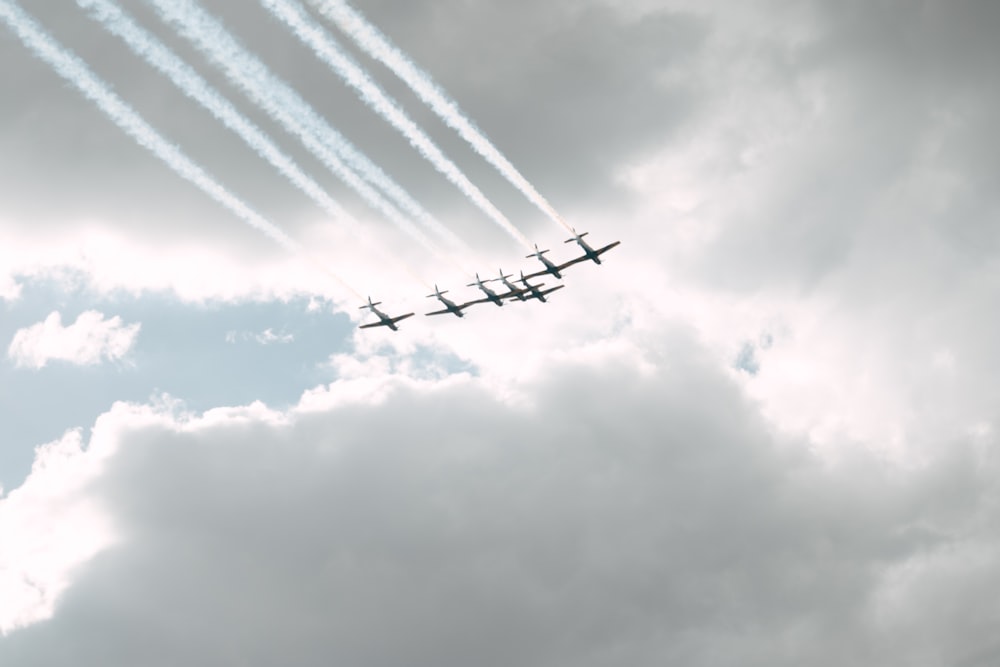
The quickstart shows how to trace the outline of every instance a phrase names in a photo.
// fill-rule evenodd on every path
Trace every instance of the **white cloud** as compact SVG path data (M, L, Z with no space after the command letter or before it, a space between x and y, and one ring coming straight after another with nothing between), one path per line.
M12 276L0 274L0 300L13 301L17 300L21 294L21 286L16 282Z
M90 498L84 487L98 475L102 459L108 453L98 450L84 451L80 430L67 432L61 439L38 447L30 478L0 502L0 635L51 617L59 597L70 583L75 568L111 544L114 536L109 524L107 511Z
M287 344L294 342L295 339L294 334L285 332L276 333L273 329L269 328L257 333L249 332L238 332L234 330L228 331L225 336L226 343L235 344L237 340L252 341L260 345Z
M118 315L107 320L102 313L95 311L85 311L79 315L73 324L63 327L60 312L52 312L44 321L17 331L8 349L8 356L19 366L40 369L51 361L63 361L79 365L95 365L106 359L114 361L121 359L130 351L142 326L138 323L125 325Z
M0 285L15 285L26 280L50 280L68 289L83 287L99 295L121 293L136 294L166 292L185 302L200 303L211 300L229 302L257 299L283 299L298 295L308 295L328 299L349 297L323 270L322 266L306 257L291 255L279 249L249 257L236 255L231 244L221 243L216 239L193 236L160 240L132 232L121 222L66 219L58 236L35 234L29 224L8 222L0 223ZM14 297L18 292L5 288ZM330 226L325 222L315 227Z

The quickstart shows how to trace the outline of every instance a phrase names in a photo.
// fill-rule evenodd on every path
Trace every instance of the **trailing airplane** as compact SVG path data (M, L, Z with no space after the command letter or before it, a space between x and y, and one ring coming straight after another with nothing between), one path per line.
M471 305L488 301L488 299L481 299L468 302L461 304L457 304L443 296L448 290L441 291L435 283L434 293L426 296L429 298L437 298L446 308L425 314L428 316L451 313L459 317L464 317L463 310Z
M534 298L544 303L547 302L546 295L563 288L565 284L560 284L554 287L547 289L540 289L545 285L542 283L537 285L529 284L522 271L520 281L525 287L528 294L517 296L523 301Z
M589 232L577 233L575 229L572 229L573 237L565 241L564 243L576 242L581 247L584 252L583 256L570 261L567 265L582 261L591 260L597 264L601 264L599 256L604 253L620 244L620 241L616 241L596 250L589 246L582 238L590 233Z
M474 282L466 285L470 287L477 287L486 295L485 299L480 301L489 301L499 306L503 306L503 299L509 297L516 296L524 291L524 289L511 286L511 291L502 295L496 293L485 285L486 282L492 282L492 280L483 281L476 272L476 278Z
M545 269L527 275L526 277L530 278L546 274L550 274L558 279L562 279L561 270L577 262L576 260L557 265L543 255L550 250L539 250L538 245L535 243L535 252L526 256L528 258L534 257L543 263Z
M381 326L385 326L389 328L393 331L398 331L397 322L409 318L415 314L411 312L397 317L391 317L375 307L383 302L372 302L370 295L368 298L368 304L361 306L360 309L368 309L379 318L379 322L362 325L358 328L372 328Z

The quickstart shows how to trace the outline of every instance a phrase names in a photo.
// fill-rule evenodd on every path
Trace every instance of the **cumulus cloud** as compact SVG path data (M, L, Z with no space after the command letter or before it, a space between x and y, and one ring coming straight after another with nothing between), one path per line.
M961 441L931 466L916 470L895 467L858 451L833 465L807 452L802 441L775 435L728 374L686 336L673 333L642 353L643 363L612 349L583 361L553 364L547 377L522 388L531 400L507 402L486 379L466 376L420 381L375 370L313 390L286 413L255 405L187 415L174 406L119 405L95 424L89 449L106 453L88 484L67 493L66 507L95 502L117 539L76 572L52 619L0 641L0 659L11 664L136 664L225 664L319 663L462 665L746 664L757 665L930 664L929 655L950 663L992 654L992 625L976 621L999 612L995 598L983 594L1000 582L996 457ZM59 527L66 518L53 514L43 522ZM957 616L942 624L939 608ZM960 571L961 587L946 584Z
M40 369L52 361L62 361L79 365L95 365L104 360L120 360L130 351L142 326L138 323L125 325L118 316L106 319L102 313L95 311L86 311L80 314L74 323L68 326L63 326L60 312L51 313L44 321L17 331L8 349L8 356L19 366Z

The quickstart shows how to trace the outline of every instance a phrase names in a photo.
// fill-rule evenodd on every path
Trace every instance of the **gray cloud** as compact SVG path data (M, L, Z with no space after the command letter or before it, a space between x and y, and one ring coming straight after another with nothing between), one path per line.
M407 3L404 11L396 1L366 3L361 9L445 86L507 154L556 201L582 206L614 194L609 186L614 168L623 160L654 151L683 127L702 102L702 85L682 75L685 67L700 54L711 25L700 17L673 11L651 12L640 19L596 2L518 2L501 5L485 2Z
M880 248L887 254L913 251L906 237L932 233L945 245L961 244L970 253L992 252L998 241L994 225L996 140L990 119L999 102L993 89L982 86L982 71L1000 55L991 31L1000 25L1000 16L988 3L892 2L873 7L856 3L813 3L803 35L793 40L757 38L752 31L737 32L728 45L736 59L752 63L752 78L740 67L732 67L714 84L709 99L720 100L722 86L744 92L748 125L777 99L796 108L794 115L773 120L774 130L790 137L780 157L753 165L744 178L750 191L715 192L741 202L724 213L725 231L712 251L697 260L706 262L703 277L726 282L727 286L798 283L807 290L851 263L869 229L892 228L891 244ZM921 183L913 195L927 202L923 207L902 211L884 209L921 172L931 171L939 179ZM749 143L736 140L719 151L735 157ZM717 262L736 268L723 277L716 272Z
M677 664L933 664L974 658L992 651L992 626L974 620L998 612L990 591L1000 572L990 554L998 547L994 513L996 459L984 459L961 443L931 468L906 472L845 450L839 464L823 464L794 441L776 439L731 382L710 369L699 349L675 335L656 353L672 360L643 375L616 358L594 367L557 366L521 408L499 402L475 380L420 388L399 383L378 406L351 405L298 415L288 427L242 418L184 434L153 427L126 427L119 453L92 491L110 509L125 540L82 570L53 620L13 634L0 643L0 656L14 664L266 664L518 664L532 665Z

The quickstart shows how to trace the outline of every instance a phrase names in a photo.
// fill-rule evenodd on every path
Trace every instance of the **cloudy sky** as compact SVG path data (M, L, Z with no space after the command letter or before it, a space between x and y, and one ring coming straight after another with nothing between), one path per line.
M596 243L622 240L601 265L574 265L549 303L473 306L464 318L423 318L434 283L459 300L475 299L471 274L536 269L525 248L425 159L260 2L202 1L240 44L413 197L447 235L423 243L349 186L225 71L235 52L218 62L164 12L184 2L127 0L120 7L185 61L322 189L312 198L101 25L95 0L0 1L0 403L0 664L9 665L709 665L995 665L1000 659L1000 455L997 451L1000 265L1000 89L995 85L1000 5L989 1L357 0L355 6L436 81L564 218ZM309 1L309 20L325 27L526 239L562 261L574 255L567 233L498 173L386 68L365 54ZM215 185L216 200L140 143L35 52L17 12L24 11ZM417 312L398 332L358 328L360 300L371 294L391 313ZM255 213L241 216L218 202L219 192Z

